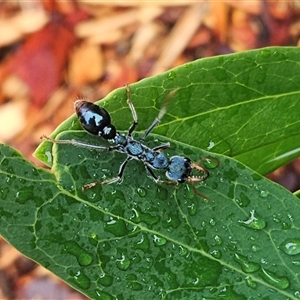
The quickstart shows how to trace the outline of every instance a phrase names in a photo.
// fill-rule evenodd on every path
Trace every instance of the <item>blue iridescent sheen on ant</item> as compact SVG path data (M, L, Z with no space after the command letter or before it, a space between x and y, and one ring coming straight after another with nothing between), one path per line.
M127 134L122 134L118 132L113 124L111 124L111 119L109 114L105 109L85 100L78 100L74 103L76 113L83 128L88 132L93 135L99 136L115 144L107 147L89 144L75 140L55 140L45 136L43 138L51 142L61 144L71 144L76 146L99 150L112 151L117 151L125 154L128 156L120 166L117 177L103 181L95 182L83 186L84 191L98 184L111 184L119 181L122 177L126 166L129 161L133 159L141 161L152 178L158 183L177 183L191 182L189 183L204 181L209 175L208 171L194 163L189 158L182 156L173 156L169 159L162 151L170 147L170 143L166 143L153 148L146 147L144 141L151 131L158 125L166 111L166 104L162 107L157 118L153 122L145 132L140 140L136 140L131 136L138 124L137 114L134 107L130 99L130 89L128 85L126 86L127 96L127 103L131 111L133 118L133 122L129 129ZM152 170L165 170L165 174L169 181L161 180ZM201 175L199 176L191 176L192 169L196 169ZM172 93L168 94L170 98Z

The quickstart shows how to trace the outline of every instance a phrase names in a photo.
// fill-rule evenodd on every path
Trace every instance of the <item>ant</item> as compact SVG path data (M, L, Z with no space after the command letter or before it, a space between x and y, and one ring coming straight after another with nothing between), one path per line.
M127 102L132 114L133 122L129 129L127 135L117 132L115 126L111 123L111 119L109 113L104 108L84 100L77 100L74 104L76 114L83 128L89 133L103 138L115 144L108 147L89 144L75 140L58 140L43 136L42 138L50 142L60 144L70 144L76 146L93 149L109 151L117 151L126 154L127 157L121 165L117 176L107 180L94 182L84 185L82 189L84 191L97 185L112 184L121 180L126 166L129 161L133 159L141 161L144 165L146 169L156 183L171 183L171 184L188 182L192 184L195 182L200 182L206 180L209 175L208 171L194 163L190 159L186 157L176 155L169 158L162 151L170 147L170 142L152 148L152 149L143 144L144 141L151 131L158 125L166 111L166 103L161 109L158 116L144 133L140 140L136 140L131 136L138 124L138 117L132 102L131 103L130 87L126 84ZM160 180L152 170L166 170L166 176L170 181ZM202 176L191 176L192 169L196 169ZM169 94L169 97L174 94L175 90Z

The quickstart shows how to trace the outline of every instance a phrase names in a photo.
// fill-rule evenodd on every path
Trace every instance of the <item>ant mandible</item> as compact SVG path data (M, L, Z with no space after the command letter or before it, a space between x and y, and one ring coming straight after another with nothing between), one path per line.
M127 102L132 114L133 122L129 129L127 135L117 132L115 126L111 124L111 119L109 114L104 108L84 100L77 100L74 105L77 116L83 128L88 132L93 135L99 136L115 144L107 147L89 144L74 139L68 140L60 140L54 139L44 136L42 138L50 142L60 144L70 144L76 146L92 149L111 151L117 151L126 154L127 157L121 165L117 176L111 179L89 183L83 186L83 190L89 189L99 184L112 184L121 180L126 166L129 161L133 159L141 161L144 165L146 169L156 183L182 183L187 182L191 183L204 181L209 175L208 171L194 163L187 157L180 156L176 155L169 158L162 151L170 147L170 142L166 143L153 148L152 149L143 144L144 141L151 131L158 125L166 111L166 103L161 109L158 116L144 133L140 140L136 140L131 136L138 124L138 117L132 102L131 103L130 89L129 85L126 85L127 98ZM153 170L166 170L166 176L170 181L161 180L154 174ZM204 174L200 176L191 176L192 168ZM168 95L171 96L172 92Z

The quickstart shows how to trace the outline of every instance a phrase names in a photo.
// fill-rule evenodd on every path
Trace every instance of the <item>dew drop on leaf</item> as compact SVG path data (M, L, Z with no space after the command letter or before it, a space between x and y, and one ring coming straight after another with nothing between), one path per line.
M281 226L282 230L287 230L291 228L291 224L286 222L282 222Z
M97 282L98 283L103 286L108 287L112 285L113 281L113 277L107 274L103 273L101 274L100 274L98 279Z
M235 202L241 207L247 207L250 203L250 199L244 194L246 193L241 193L239 197L235 198Z
M7 196L9 192L9 188L7 187L3 187L5 188L1 188L0 191L0 197L2 200L6 200Z
M247 285L248 286L253 289L256 289L257 285L250 276L247 276L245 279L245 281Z
M216 235L214 238L215 244L217 245L221 245L222 244L222 240L220 236Z
M243 271L247 273L251 273L259 270L260 268L260 264L248 261L248 259L244 256L240 254L236 253L234 255L234 259L240 264Z
M288 288L290 283L287 277L279 277L278 275L263 268L262 267L260 275L266 282L275 287L282 290Z
M197 211L197 207L196 207L195 203L191 203L193 204L188 205L188 212L190 216L192 216L196 215Z
M185 247L179 246L179 255L181 256L185 256L188 252L188 251Z
M115 297L101 290L97 290L99 289L95 290L96 296L95 294L95 299L107 300L111 300L115 299Z
M156 235L154 235L153 238L154 243L159 246L161 246L165 244L166 244L166 239L158 236Z
M268 191L262 190L260 191L260 195L262 198L266 198L268 195Z
M209 157L205 157L203 160L203 166L208 169L213 169L217 167L218 167L219 163L219 160L217 158Z
M137 187L137 192L140 197L145 197L147 194L147 192L144 188L140 187L138 189Z
M16 194L16 201L21 204L24 204L29 200L34 198L33 193L34 193L33 188L33 186L25 186L25 187L19 190Z
M209 253L215 258L220 259L222 256L221 252L219 250L215 249L213 251L212 249Z
M79 246L76 242L72 241L68 241L64 243L64 251L76 257L78 262L81 266L87 266L91 264L93 257L92 255Z
M120 258L116 260L116 264L119 269L123 271L127 270L131 263L128 257L127 257L123 254L122 253L121 258Z
M73 281L79 288L87 290L90 286L90 280L83 272L79 271L78 271L75 273L71 272L70 276L73 278Z
M280 245L280 249L284 252L289 255L295 255L300 253L300 239L287 239Z
M135 249L139 249L143 251L147 251L149 249L150 245L147 235L143 234L142 234L140 239L139 239L135 245Z
M257 229L261 229L265 228L266 224L265 220L258 215L255 211L256 210L251 210L250 212L250 216L247 220L243 221L239 220L238 222L242 225L249 228Z
M271 51L268 49L264 49L260 51L260 53L261 57L266 58L270 57L271 55Z
M216 225L216 222L213 218L209 220L209 224L213 227Z
M168 74L168 78L171 79L173 79L177 77L177 75L175 71L170 71Z

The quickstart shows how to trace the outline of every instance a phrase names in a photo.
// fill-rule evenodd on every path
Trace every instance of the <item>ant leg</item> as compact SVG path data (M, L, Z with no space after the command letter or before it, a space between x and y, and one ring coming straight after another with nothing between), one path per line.
M153 171L148 165L144 164L146 169L148 172L152 177L156 183L164 184L173 185L171 186L176 186L177 184L176 182L172 181L161 180L155 175Z
M111 146L108 147L97 145L88 144L83 142L72 139L70 140L61 140L53 139L44 135L40 138L42 139L52 143L59 144L68 144L84 148L93 149L110 151L117 150L117 147Z
M133 132L138 124L138 119L137 114L134 107L133 102L132 104L131 99L130 88L128 84L126 84L127 98L127 103L131 111L133 119L133 122L128 131L128 136L131 136Z
M154 151L162 151L170 147L170 143L168 142L159 146L157 146L151 149Z
M166 112L167 110L167 106L170 100L177 91L179 89L174 89L176 90L171 91L166 98L166 99L162 107L161 108L159 113L158 116L149 127L145 132L141 139L139 140L144 141L149 134L160 122L162 118Z
M153 171L148 165L144 163L145 168L154 180L156 183L161 183L162 181L155 175Z
M128 162L132 159L131 157L127 157L125 161L121 164L117 177L112 178L104 181L93 182L85 185L82 187L82 190L85 191L97 185L113 184L114 183L119 181L122 177L126 166Z

